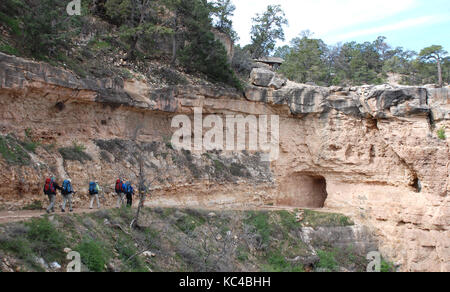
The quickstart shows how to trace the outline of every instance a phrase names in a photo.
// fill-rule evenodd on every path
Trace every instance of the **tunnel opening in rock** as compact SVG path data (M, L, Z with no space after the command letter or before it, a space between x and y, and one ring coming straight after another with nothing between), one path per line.
M282 181L280 185L280 193L276 203L279 205L306 208L323 208L328 195L327 192L327 185L325 177L319 175L315 175L300 173L294 173Z

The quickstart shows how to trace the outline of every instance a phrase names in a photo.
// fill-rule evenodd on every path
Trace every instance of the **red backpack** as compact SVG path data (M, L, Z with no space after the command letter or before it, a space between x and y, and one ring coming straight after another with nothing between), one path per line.
M116 182L116 184L115 189L116 193L122 193L123 191L122 186L122 182L119 178Z
M54 187L53 180L49 178L47 178L45 182L44 191L44 193L48 195L53 194L57 191L55 189Z

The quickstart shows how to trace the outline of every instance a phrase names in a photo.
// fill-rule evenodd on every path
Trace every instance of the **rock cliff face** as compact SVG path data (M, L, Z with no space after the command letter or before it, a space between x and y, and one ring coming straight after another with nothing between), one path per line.
M117 175L137 182L139 152L143 155L145 172L155 189L148 204L217 207L235 207L275 205L329 209L349 215L356 221L369 226L379 239L382 253L388 256L405 271L450 271L449 139L450 117L449 89L430 89L414 87L368 86L349 88L325 88L295 84L272 75L266 86L263 75L252 74L257 86L249 86L244 95L232 89L200 86L176 86L153 90L146 83L135 80L109 79L100 80L80 79L73 73L44 64L0 54L0 149L4 157L0 160L0 205L9 208L19 207L41 197L42 180L53 173L59 178L71 177L77 189L86 193L88 181L97 179L104 188L108 202ZM278 115L280 120L280 153L277 160L265 163L260 153L254 151L234 152L226 151L194 152L174 150L169 140L176 129L170 127L173 116L180 114L192 116L194 107L201 108L204 114ZM438 129L447 129L446 139L438 138ZM29 141L39 142L36 149L27 147ZM76 199L80 205L84 198L80 196Z

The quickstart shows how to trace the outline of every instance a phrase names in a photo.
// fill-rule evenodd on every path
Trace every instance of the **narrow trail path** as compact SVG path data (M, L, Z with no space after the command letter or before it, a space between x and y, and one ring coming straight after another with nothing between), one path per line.
M45 210L21 210L17 211L0 211L0 224L4 224L14 222L25 221L36 217L40 217L47 214ZM71 214L83 214L90 213L100 210L98 209L86 209L80 208L82 209L76 209L71 213L67 211L63 213L59 210L52 214L64 215Z
M256 206L234 207L215 207L207 208L200 206L194 209L207 210L212 212L217 211L233 210L246 211L279 211L284 210L288 211L303 210L310 210L327 213L332 213L336 212L335 210L325 209L318 209L304 208L284 206ZM24 221L34 218L43 216L47 214L45 210L19 210L15 211L0 211L0 224L4 224L8 223ZM63 215L74 214L85 214L95 212L101 210L106 210L115 209L112 207L104 207L99 209L95 208L94 209L84 208L75 208L72 213L68 212L63 213L58 208L55 213L50 213L53 214ZM193 208L195 207L175 206L161 206L150 204L146 204L146 207L153 208L161 207L164 208L175 208L184 209Z

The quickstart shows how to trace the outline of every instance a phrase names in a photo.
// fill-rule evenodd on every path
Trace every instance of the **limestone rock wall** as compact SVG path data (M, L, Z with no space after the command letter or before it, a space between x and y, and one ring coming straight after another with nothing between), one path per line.
M267 87L250 85L244 94L228 88L197 86L175 86L154 90L141 81L116 79L95 80L79 78L73 73L44 64L0 54L0 132L2 136L13 135L18 144L27 139L25 132L32 133L33 139L43 144L33 153L29 151L30 163L14 164L0 158L0 205L8 207L19 207L37 198L43 198L41 191L43 178L54 173L60 178L71 177L77 188L86 193L88 180L97 179L104 188L107 202L113 205L113 198L109 194L118 175L135 181L138 176L135 135L136 129L140 130L136 139L142 143L146 174L154 190L149 205L172 205L218 207L233 207L260 206L268 204L320 208L348 214L356 221L369 226L380 241L382 253L387 255L405 271L450 271L450 208L448 196L450 185L449 171L450 113L449 89L429 89L418 87L367 86L348 88L326 88L296 84L288 81L285 85ZM264 162L258 152L227 152L193 153L173 150L169 142L174 130L171 126L172 116L179 114L192 115L194 107L200 107L205 114L280 115L280 154L278 159L270 163ZM74 142L84 145L91 160L73 160L63 156L58 149L72 146ZM446 140L439 139L437 129L446 129ZM78 203L83 204L85 197L79 196Z

